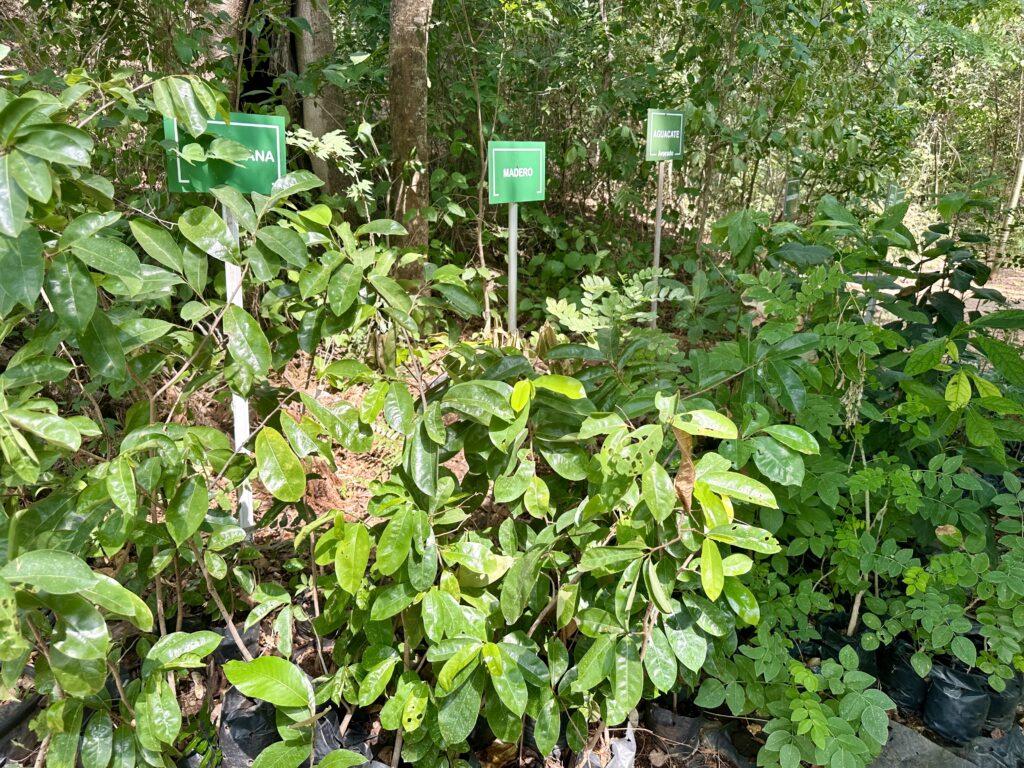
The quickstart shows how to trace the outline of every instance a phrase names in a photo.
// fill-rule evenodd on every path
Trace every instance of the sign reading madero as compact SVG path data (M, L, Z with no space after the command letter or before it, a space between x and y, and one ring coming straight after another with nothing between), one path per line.
M488 145L488 197L491 204L513 203L545 200L545 142L533 142L490 141Z
M647 115L646 161L659 161L679 159L683 157L683 140L685 115L681 112L649 109Z
M190 163L175 153L169 152L167 156L169 190L173 192L203 192L220 185L228 185L244 193L256 192L269 195L274 182L286 174L285 121L284 117L230 113L230 123L219 120L208 120L206 132L201 137L193 137L180 130L176 120L164 118L164 139L173 141L179 149L190 143L198 143L206 147L212 138L222 137L241 144L250 150L250 157L236 165L220 160L211 160Z

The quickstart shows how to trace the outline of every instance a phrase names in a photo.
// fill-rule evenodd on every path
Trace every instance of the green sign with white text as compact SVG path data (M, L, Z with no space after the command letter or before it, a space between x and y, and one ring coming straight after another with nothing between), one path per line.
M286 175L285 122L284 117L230 113L230 123L219 120L209 120L205 133L196 138L181 129L175 120L164 117L164 139L173 143L179 152L167 151L168 186L171 192L203 192L220 185L228 185L244 193L256 192L269 195L273 182ZM229 139L238 145L217 140Z
M683 158L683 144L685 115L681 112L649 109L647 114L646 161L660 161L678 159Z
M490 141L488 145L488 181L489 203L494 204L514 203L545 200L545 174L546 146L544 142L528 142Z

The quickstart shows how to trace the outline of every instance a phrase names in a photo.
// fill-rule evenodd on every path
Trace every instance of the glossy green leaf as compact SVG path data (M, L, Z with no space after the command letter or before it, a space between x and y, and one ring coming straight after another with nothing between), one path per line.
M85 726L80 750L81 754L82 768L108 768L113 752L113 726L109 714L103 711L95 711Z
M42 243L38 232L34 229L27 229L15 238L0 234L0 268L4 277L0 284L0 315L8 313L15 305L20 304L30 309L34 307L44 282L44 264ZM4 203L0 201L0 209Z
M791 449L807 455L815 455L819 453L819 446L815 437L802 428L790 425L771 425L764 428L763 431L775 438L779 442Z
M742 501L777 509L777 503L773 494L765 485L756 480L736 472L726 471L715 471L704 474L701 479L710 489L722 495Z
M127 363L124 350L118 338L117 331L105 313L96 311L92 316L85 329L77 334L77 341L83 358L89 367L95 374L116 381L123 381L127 375Z
M760 609L756 599L752 592L736 578L727 576L724 581L724 592L729 606L738 617L747 624L753 626L759 623L760 615Z
M35 589L58 595L68 595L77 593L92 586L95 580L93 572L85 562L71 553L58 550L41 549L26 552L7 564L0 570L0 574L10 582L25 584Z
M269 343L259 323L241 307L231 305L226 310L223 319L224 329L228 336L228 349L233 359L248 369L258 378L266 378L271 362L271 351Z
M11 163L10 155L3 153L0 157L0 235L16 239L25 227L25 218L28 208L28 197L14 178L14 170Z
M642 495L644 500L655 519L660 522L665 520L670 516L676 505L677 497L673 482L667 471L659 463L654 462L644 472L642 476Z
M202 252L221 261L236 261L238 254L238 246L221 216L207 206L198 206L190 209L180 216L178 220L179 229L184 237L192 243Z
M537 389L544 389L574 400L586 398L586 392L582 383L574 378L566 376L553 374L546 374L538 377L532 380L533 386Z
M285 439L279 432L271 427L264 427L257 436L255 443L255 449L258 477L270 493L276 498L286 502L297 502L304 496L306 488L306 474L302 464Z
M75 331L84 331L96 310L98 298L96 288L88 271L78 260L62 252L52 259L46 275L46 287L47 293L56 314L67 327Z
M355 594L363 580L369 560L371 545L369 534L365 526L360 522L349 523L344 522L336 524L339 530L338 542L335 552L335 566L337 579L341 589L350 594Z
M201 475L193 475L185 480L177 490L167 506L166 517L167 529L175 543L180 546L190 539L202 523L209 509L209 498L205 478Z
M724 586L724 576L721 557L716 543L711 538L705 538L701 548L700 569L701 582L705 593L713 601L717 600Z
M294 230L275 225L261 228L256 234L256 238L261 244L288 264L299 269L305 267L309 261L306 246L300 235Z
M113 238L95 235L72 244L71 249L75 256L91 268L99 272L117 277L125 286L131 295L138 292L143 288L141 264L135 252L125 244Z
M269 702L275 706L288 707L311 707L313 702L313 689L306 675L296 666L285 659L278 657L259 657L250 662L230 661L223 666L224 673L228 680L247 696Z

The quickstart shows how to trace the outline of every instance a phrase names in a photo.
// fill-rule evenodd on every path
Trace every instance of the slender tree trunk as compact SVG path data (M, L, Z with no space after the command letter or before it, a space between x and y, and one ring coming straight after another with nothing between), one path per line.
M427 131L428 80L427 73L428 32L433 0L392 0L390 11L390 68L389 83L391 136L397 194L394 206L396 218L405 225L409 233L402 244L425 254L429 239L428 222L420 212L429 205L429 151ZM422 262L417 262L403 270L401 276L413 279L422 277Z
M1022 152L1018 160L1016 177L1011 192L1000 240L999 255L999 261L996 266L998 268L1004 264L1011 230L1014 222L1015 209L1019 206L1022 189L1024 185L1024 152Z
M302 74L313 68L321 66L336 54L331 20L328 10L327 0L295 0L294 8L296 16L305 19L311 30L297 36L295 41L298 72ZM341 88L323 81L314 93L302 98L303 127L315 136L320 137L333 130L342 130L344 126L344 103ZM325 183L326 191L336 194L343 192L345 184L344 175L334 162L313 156L311 162L313 170Z

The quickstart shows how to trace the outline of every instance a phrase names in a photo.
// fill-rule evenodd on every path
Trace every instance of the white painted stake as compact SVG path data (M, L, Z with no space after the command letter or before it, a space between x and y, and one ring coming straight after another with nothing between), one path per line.
M513 202L509 204L508 217L509 234L508 245L508 325L509 333L513 336L517 335L517 304L518 256L517 252L518 230L518 203Z
M658 289L658 272L661 263L660 256L663 206L664 200L664 179L666 162L661 160L658 164L657 197L656 208L653 265L655 272L654 281L655 297ZM654 316L651 320L651 328L657 328L657 312L658 302L656 296L651 302L651 310Z
M250 437L250 414L248 401L238 394L232 393L231 402L233 421L234 445L236 450L247 443ZM238 513L239 523L249 536L254 525L253 514L253 496L251 487L248 482L244 482L238 492ZM241 267L225 261L225 280L227 297L229 302L241 308L244 306L241 281ZM237 248L239 242L239 233L238 224L232 212L224 206L223 217Z

